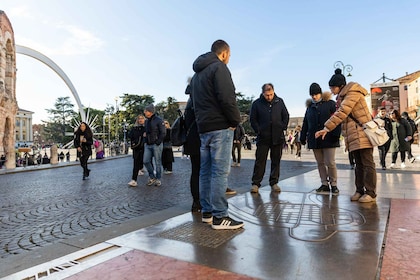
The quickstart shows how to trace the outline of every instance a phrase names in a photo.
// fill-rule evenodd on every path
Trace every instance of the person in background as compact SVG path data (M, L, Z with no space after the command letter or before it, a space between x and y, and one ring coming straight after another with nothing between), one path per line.
M162 165L164 170L164 174L170 174L173 172L172 165L173 161L174 163L174 157L172 148L171 137L171 127L168 121L164 121L165 126L166 130L166 134L163 140L162 162Z
M324 128L315 133L315 138L321 137L324 140L327 134L332 132L335 128L341 124L346 147L349 152L353 152L355 163L355 180L356 190L349 200L353 201L357 201L361 203L367 203L376 202L376 191L377 177L373 155L373 147L366 135L363 128L358 123L363 124L372 120L371 114L365 98L368 93L360 84L354 82L346 83L346 80L340 69L336 69L334 74L329 81L330 90L334 95L338 95L337 100L337 109L324 124Z
M237 124L239 125L235 128L234 133L232 149L232 161L233 159L232 167L240 167L241 156L242 142L243 139L245 135L245 132L243 127L241 124ZM237 152L237 157L236 154L236 150Z
M201 55L193 62L193 69L195 73L191 81L193 105L201 143L200 152L200 201L202 208L202 222L212 223L212 228L217 230L228 229L237 229L244 226L243 222L232 219L228 214L228 204L225 193L230 169L231 154L233 139L233 130L240 122L240 114L236 100L235 88L227 65L230 57L230 47L224 40L217 40L212 44L210 52Z
M143 170L142 172L143 166L144 147L145 131L145 117L142 115L138 115L135 123L131 130L128 133L128 139L130 140L133 157L133 163L132 178L128 185L132 187L136 187L138 185L137 181L138 175L144 175Z
M162 157L163 144L163 140L166 134L166 129L163 121L160 117L155 114L155 108L153 104L149 104L151 105L146 106L144 112L145 117L147 118L145 126L146 130L146 140L145 144L143 161L149 175L149 179L147 183L148 186L161 186L162 165L161 161ZM155 161L156 174L152 163L153 157Z
M92 153L93 138L93 134L89 126L86 122L81 122L79 126L74 134L75 135L74 140L74 145L77 150L77 153L80 160L80 164L83 169L83 175L82 179L85 180L90 174L90 169L88 169L88 160Z
M289 121L289 114L282 98L278 97L275 92L273 84L267 83L262 86L262 92L259 98L252 103L250 115L250 122L253 129L257 135L256 146L256 156L252 178L252 182L251 193L258 193L263 179L266 167L268 153L270 150L271 164L271 168L269 182L272 191L277 192L282 191L278 185L280 173L280 162L282 155L282 151L285 141L284 132L287 128Z
M376 117L376 118L381 119L384 123L384 128L387 132L389 139L384 145L378 146L379 157L382 170L386 170L386 157L388 152L390 148L391 141L393 137L392 132L392 123L391 119L387 117L386 111L386 107L382 107L378 108L378 113Z
M293 138L294 140L294 144L296 147L296 153L295 158L300 159L301 159L301 148L302 146L300 140L301 130L301 126L298 125L295 130Z
M410 118L407 112L404 112L401 114L402 118L406 119L409 124L410 124L412 132L412 137L408 144L410 144L409 149L407 152L408 159L412 164L415 160L415 158L412 153L411 145L413 144L414 140L414 136L418 131L417 126L414 121L414 120Z
M199 185L200 163L200 146L201 144L196 122L195 117L191 95L191 87L192 86L188 85L185 92L186 94L190 95L184 113L185 123L185 127L187 130L186 141L183 146L184 155L188 155L191 163L190 190L193 200L191 208L191 212L201 212L202 208L200 202Z
M319 174L321 181L321 186L315 191L318 193L326 193L339 194L339 190L337 186L337 169L335 159L336 148L340 146L341 125L339 125L332 131L326 135L324 140L315 137L315 133L324 126L324 124L336 110L336 102L331 99L331 93L327 92L322 93L321 87L316 83L312 83L310 86L309 91L311 98L306 101L307 109L304 118L302 127L302 131L300 135L300 140L303 145L308 144L308 148L312 149L316 160Z
M410 142L412 138L412 130L410 125L406 119L402 118L398 110L394 109L390 115L392 122L392 133L393 135L390 146L390 151L392 155L392 162L389 168L395 168L398 152L400 153L401 161L401 168L406 168L405 161L405 156L406 152L410 150Z

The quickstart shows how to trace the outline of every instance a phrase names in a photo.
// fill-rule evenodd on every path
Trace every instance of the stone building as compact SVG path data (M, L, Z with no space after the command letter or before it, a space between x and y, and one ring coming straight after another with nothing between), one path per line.
M15 168L15 150L14 146L15 140L15 119L18 108L16 97L16 58L14 34L10 21L4 12L0 10L0 155L5 154L7 159L5 166L8 169Z

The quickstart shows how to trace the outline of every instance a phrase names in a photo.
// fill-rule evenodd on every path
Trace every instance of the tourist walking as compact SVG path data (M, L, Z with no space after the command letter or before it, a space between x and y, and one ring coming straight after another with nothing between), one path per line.
M309 90L312 99L308 99L306 103L307 107L304 118L300 138L302 145L307 144L309 149L312 149L315 158L317 163L318 171L321 181L321 186L315 190L317 193L338 194L339 190L337 186L337 169L335 159L336 148L340 146L341 126L340 124L333 130L327 134L324 140L315 137L315 133L320 129L329 118L336 110L336 102L331 99L331 93L327 92L322 93L321 87L316 83L311 83Z
M241 157L242 142L245 135L245 132L243 127L242 124L238 124L234 131L233 141L232 150L232 161L233 159L232 167L240 167Z
M230 157L233 139L233 131L240 121L240 114L236 100L235 88L227 65L230 57L230 47L224 40L217 40L212 44L211 51L199 56L193 63L194 76L191 81L193 105L201 143L200 154L200 201L202 208L202 222L212 223L212 229L235 229L243 227L243 222L232 219L228 214L228 204L225 193L230 169Z
M77 150L77 155L80 161L80 164L83 169L83 174L82 179L85 180L90 174L90 169L88 169L88 159L92 154L93 134L91 129L86 122L81 122L74 134L74 145Z
M392 157L392 162L389 168L396 168L396 162L398 154L400 152L401 162L401 168L406 168L405 160L406 156L406 152L408 152L410 148L410 142L412 138L412 130L410 125L406 119L402 118L398 110L393 109L390 116L392 121L392 135L393 135L390 146L390 150Z
M271 164L271 169L269 178L269 182L272 191L280 192L281 190L278 184L280 173L280 162L282 155L282 150L285 143L285 136L284 132L287 128L289 121L289 114L282 98L278 97L274 91L274 87L272 83L267 83L262 86L262 92L259 98L252 103L250 115L250 122L253 129L257 135L256 144L256 157L253 171L251 193L258 193L265 172L268 153L270 150Z
M166 134L163 140L162 162L162 165L164 170L164 174L172 174L173 170L174 155L173 154L171 139L171 127L168 121L165 120L164 123L165 124Z
M131 145L133 161L132 177L128 185L132 187L136 187L138 185L137 180L139 175L144 175L142 170L144 166L143 161L144 153L145 131L145 117L142 115L138 115L135 122L134 126L130 130L127 135Z
M407 121L410 125L412 132L412 137L410 141L409 142L409 149L407 152L408 159L412 164L415 160L415 158L412 153L411 145L413 144L415 135L418 131L417 126L414 121L414 120L410 118L407 112L404 112L401 114L402 118L406 119Z
M162 165L161 161L162 157L163 144L163 140L166 134L165 126L163 121L160 117L155 114L155 108L153 104L151 104L145 107L144 114L147 119L145 123L145 128L146 132L143 162L148 172L149 178L147 185L150 186L161 186ZM155 160L155 165L152 164L153 159Z

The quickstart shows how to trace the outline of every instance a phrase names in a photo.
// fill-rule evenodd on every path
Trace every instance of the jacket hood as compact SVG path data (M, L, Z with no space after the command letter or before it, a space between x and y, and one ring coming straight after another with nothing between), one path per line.
M196 73L200 72L204 69L209 65L216 62L221 62L220 60L215 53L211 52L209 52L202 55L201 55L194 61L193 65L193 69Z
M321 96L322 101L327 101L331 100L332 94L331 92L323 92ZM312 99L310 98L311 99L307 99L305 103L307 108L309 108L312 104Z
M350 82L340 91L339 95L341 96L345 96L349 91L355 91L360 93L365 96L368 94L367 90L360 85L360 84L354 82Z

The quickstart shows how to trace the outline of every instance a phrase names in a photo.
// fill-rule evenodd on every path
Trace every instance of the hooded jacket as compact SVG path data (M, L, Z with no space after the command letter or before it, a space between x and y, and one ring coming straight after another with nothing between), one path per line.
M350 82L342 88L338 95L337 103L338 107L337 111L325 122L324 126L330 131L334 130L337 126L341 124L343 135L345 139L346 149L351 152L356 150L368 148L373 148L362 127L356 123L353 119L349 117L350 113L359 123L364 124L372 119L372 117L366 102L365 98L367 94L367 90L363 88L360 84L354 82Z
M306 103L307 110L306 110L303 122L302 129L300 136L300 141L302 144L307 143L309 149L313 149L332 148L340 146L341 126L342 125L338 125L335 129L325 135L324 141L320 138L315 138L315 133L320 130L324 128L324 124L336 110L336 102L331 99L331 92L323 92L321 98L320 102L314 103L311 98L307 100Z
M282 98L278 97L275 93L273 100L269 103L264 97L262 93L259 99L255 100L251 106L250 119L251 126L257 135L257 145L278 145L284 143L285 139L284 132L287 128L289 121L289 114Z
M209 52L198 57L193 64L193 69L195 73L191 81L192 97L195 116L199 133L202 133L235 127L240 123L240 114L236 100L235 89L230 72L226 65L219 59L215 53Z

